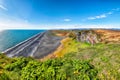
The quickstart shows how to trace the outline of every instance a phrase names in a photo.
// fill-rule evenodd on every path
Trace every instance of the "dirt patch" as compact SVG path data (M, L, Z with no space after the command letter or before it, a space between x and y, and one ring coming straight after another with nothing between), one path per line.
M116 30L95 30L95 32L103 36L101 38L102 42L120 42L120 31Z

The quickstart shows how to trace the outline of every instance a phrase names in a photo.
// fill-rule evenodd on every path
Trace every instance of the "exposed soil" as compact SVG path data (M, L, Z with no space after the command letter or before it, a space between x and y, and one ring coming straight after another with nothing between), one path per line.
M111 42L115 42L119 43L120 41L120 31L116 30L95 30L95 32L96 32L101 35L102 35L101 38L102 42L106 42L107 43Z

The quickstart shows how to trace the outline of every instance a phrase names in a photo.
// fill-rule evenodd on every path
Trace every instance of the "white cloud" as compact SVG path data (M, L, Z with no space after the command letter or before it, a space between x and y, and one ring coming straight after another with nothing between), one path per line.
M108 17L104 14L100 15L95 17L99 19L101 18L105 18Z
M108 16L113 14L115 12L120 11L120 8L117 8L113 9L110 11L106 13L100 14L102 15L88 17L88 18L84 20L91 20L100 19L108 17Z
M111 9L114 11L120 11L120 8L113 8L115 9Z
M2 5L0 5L0 9L5 10L9 10L7 8Z
M70 19L65 19L62 21L69 22L72 20Z
M46 24L32 24L28 22L30 21L26 19L26 20L15 18L11 17L13 18L0 18L0 32L1 30L10 29L47 29L45 30L54 29L73 29L88 28L119 28L120 30L120 23L119 25L113 24L115 25L92 25L78 24L71 24L67 25L67 24L62 25L60 24L56 25ZM104 17L106 16L104 15L99 16L101 17L96 16L97 18Z
M54 28L53 25L49 25L37 24L33 24L29 23L29 21L28 20L16 19L0 19L0 32L1 30L10 29L50 29Z
M97 18L94 17L88 17L88 20L93 20Z
M120 25L114 24L116 25L109 25L111 24L107 25L91 25L79 24L75 25L77 24L67 25L46 25L36 24L38 25L34 24L30 24L27 20L27 23L26 20L0 20L0 30L11 29L44 29L48 30L53 29L74 29L87 28L85 29L94 28L108 28L106 29L112 28L116 28L120 29Z
M101 15L96 16L92 17L88 17L88 20L100 19L105 18L108 16L105 14L103 14Z
M114 24L116 25L109 25L111 24L107 25L100 25L102 24L96 25L85 25L79 24L81 25L54 25L53 24L51 28L49 25L48 28L49 29L82 29L80 28L88 29L101 29L99 28L108 29L115 28L120 29L120 25ZM53 26L54 26L54 28L53 27Z
M18 29L16 28L20 29L18 28L25 28L23 27L30 28L26 26L28 26L28 23L24 20L17 19L5 18L1 18L0 21L0 29Z
M106 14L110 15L114 13L113 12L109 12Z

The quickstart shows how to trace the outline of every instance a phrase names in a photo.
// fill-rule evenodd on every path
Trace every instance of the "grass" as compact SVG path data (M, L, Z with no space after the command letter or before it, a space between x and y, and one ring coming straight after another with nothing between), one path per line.
M77 42L78 41L71 39L73 38L66 38L61 41L61 45L54 53L56 56L61 57L65 55L67 53L71 53L78 52L80 46L81 49L82 48L86 48L91 45L87 43L83 43Z
M65 38L65 39L61 41L61 46L53 53L58 57L60 57L67 53L73 52L77 52L78 50L77 46L77 42L72 40L71 38Z
M86 60L90 60L91 64L92 64L99 70L98 75L98 77L102 80L119 80L120 78L120 63L119 65L120 61L120 43L112 43L108 44L100 43L93 45L93 46L88 43L86 43L78 42L70 38L66 38L66 39L62 41L62 46L59 48L58 49L55 53L58 57L65 56L66 56L72 59Z
M90 45L85 43L80 43L78 44L82 46L79 46L78 52L72 53L71 53L68 55L65 56L70 56L70 58L75 59L86 60L90 60L93 65L99 70L98 75L101 80L116 80L120 79L120 63L119 65L120 61L120 44L104 44L100 43L93 46Z

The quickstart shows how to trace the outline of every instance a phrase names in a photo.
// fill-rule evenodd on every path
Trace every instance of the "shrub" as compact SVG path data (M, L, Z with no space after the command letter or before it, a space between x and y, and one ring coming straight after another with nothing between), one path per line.
M0 80L10 80L10 79L5 73L1 73L3 74L0 74Z
M12 70L18 71L22 69L22 68L26 66L29 61L34 60L32 58L28 58L20 57L21 58L16 58L14 62L5 66L5 69L9 71L14 71Z
M89 63L88 61L84 61L76 60L61 58L57 58L57 59L48 60L44 62L38 62L30 61L27 66L23 68L21 74L22 74L21 76L23 77L20 77L24 80L30 80L28 79L35 80L40 80L38 79L45 80L78 80L83 79L81 80L97 79L96 77L97 75L97 71L98 70L94 69L94 66L90 64Z

